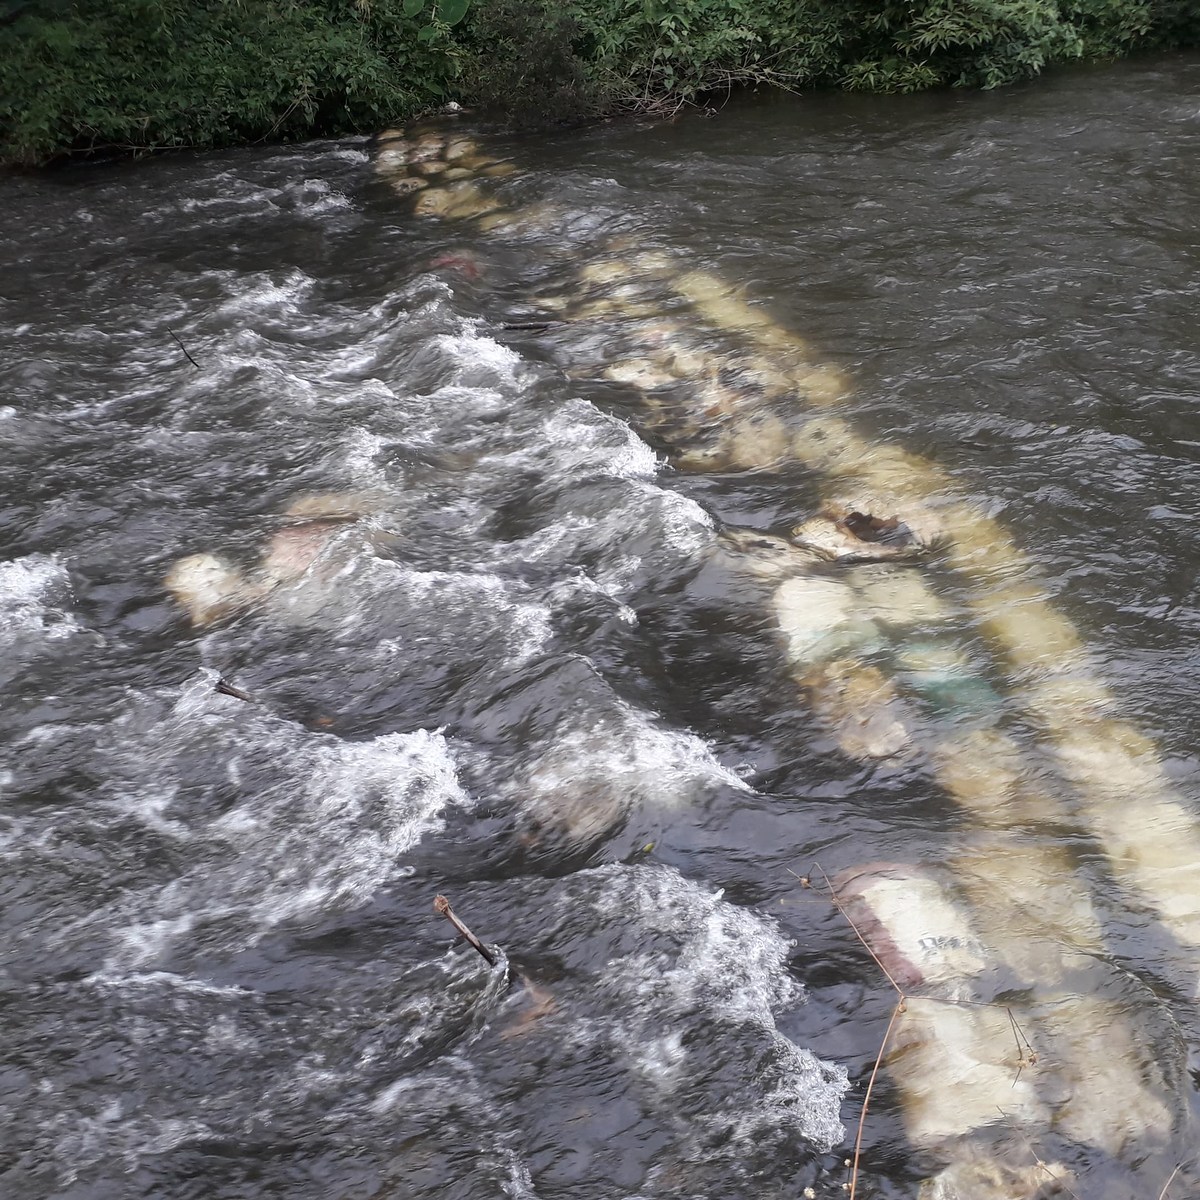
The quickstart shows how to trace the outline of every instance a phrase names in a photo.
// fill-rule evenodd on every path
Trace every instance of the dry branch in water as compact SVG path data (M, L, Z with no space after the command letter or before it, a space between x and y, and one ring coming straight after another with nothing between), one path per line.
M254 697L252 695L221 677L217 681L214 688L217 692L248 703L254 703Z
M490 966L495 966L497 961L496 957L471 931L457 916L452 909L449 901L444 895L438 894L434 902L434 911L446 917L454 926L458 932L485 960Z

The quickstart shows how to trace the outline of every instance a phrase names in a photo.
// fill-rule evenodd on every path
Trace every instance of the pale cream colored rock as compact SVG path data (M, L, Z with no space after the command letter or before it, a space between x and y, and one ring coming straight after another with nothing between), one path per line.
M204 553L189 556L177 561L165 577L164 584L187 613L193 625L206 626L255 602L263 593L262 586L246 578L232 564L211 554Z
M727 567L773 584L807 576L810 570L819 560L809 553L798 548L786 539L754 530L730 528L721 532L715 552Z
M677 377L658 362L648 358L632 358L611 363L602 370L602 376L611 381L630 385L645 390L671 385L677 382Z
M462 134L456 134L447 138L443 157L448 162L453 163L479 153L478 143L470 137Z
M835 369L827 367L805 367L793 370L790 374L794 385L806 400L817 405L829 405L837 403L846 398L849 390L849 385L844 375Z
M545 204L531 204L518 209L507 208L500 201L492 199L490 206L474 223L482 231L499 232L513 237L531 233L535 234L554 233L562 211L557 205Z
M454 219L476 215L495 206L495 202L481 193L476 186L468 181L443 187L431 188L420 196L414 206L414 211L418 216Z
M458 157L455 161L456 165L478 172L484 168L494 166L502 162L503 160L481 153L468 153Z
M965 908L941 881L921 870L899 865L884 864L841 874L834 880L837 899L858 928L880 931L866 939L887 972L903 990L920 986L947 1000L979 1000L978 981L989 971L995 959L980 939Z
M1048 1200L1052 1197L1070 1197L1076 1194L1073 1190L1074 1176L1062 1163L1038 1161L1029 1163L1016 1161L1017 1150L1009 1148L1001 1160L997 1152L966 1147L962 1152L965 1156L922 1184L918 1200Z
M588 285L597 285L602 286L621 283L627 279L629 274L628 264L618 259L601 259L585 264L580 271L581 283Z
M861 596L864 609L877 620L897 628L926 627L946 622L953 615L950 606L932 589L926 576L921 571L904 568L862 568L852 578Z
M792 433L787 423L771 411L761 410L742 415L716 419L717 428L706 444L687 447L672 460L683 470L748 470L771 469L788 459Z
M348 521L378 511L386 504L386 497L376 491L346 491L342 492L311 493L302 495L291 501L283 511L283 516L312 520L319 519L339 521Z
M374 160L376 171L381 174L402 173L408 171L410 147L406 143L397 142L386 146L377 151Z
M840 654L850 648L878 641L878 631L870 621L862 617L854 589L843 581L819 575L804 574L785 580L772 595L772 607L777 626L783 635L788 662L794 667L803 667Z
M986 1128L1012 1122L1024 1128L1049 1128L1050 1113L1038 1097L1034 1072L1021 1071L1009 1016L1005 1008L943 1003L939 1000L910 997L893 1033L893 1048L885 1061L901 1092L906 1131L912 1143L924 1148L936 1148Z
M1067 1091L1066 1098L1055 1108L1055 1128L1079 1144L1098 1147L1111 1156L1120 1157L1128 1153L1143 1155L1155 1146L1165 1146L1187 1110L1180 1095L1174 1096L1155 1056L1155 1046L1134 1034L1130 1022L1137 1014L1102 996L1065 995L1039 1013L1039 1025L1046 1050L1046 1070L1052 1072L1054 1088ZM1181 1038L1178 1053L1181 1067L1187 1055Z
M317 520L287 526L273 534L266 546L259 564L258 577L270 587L293 583L303 577L319 560L344 525L340 522Z
M411 156L413 162L426 161L441 157L445 149L446 143L444 135L433 132L427 132L419 135L413 141Z

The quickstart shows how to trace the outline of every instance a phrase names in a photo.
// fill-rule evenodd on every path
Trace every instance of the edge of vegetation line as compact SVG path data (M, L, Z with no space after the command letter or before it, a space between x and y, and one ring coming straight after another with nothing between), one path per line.
M73 155L129 154L375 131L456 99L528 126L575 123L622 111L671 111L707 94L749 84L796 89L823 86L882 92L908 92L940 87L997 87L1033 76L1050 64L1200 44L1200 0L0 0L0 164L35 166Z

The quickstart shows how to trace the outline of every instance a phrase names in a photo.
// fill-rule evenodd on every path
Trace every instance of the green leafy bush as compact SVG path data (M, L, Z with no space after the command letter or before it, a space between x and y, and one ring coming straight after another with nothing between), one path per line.
M36 162L74 151L204 146L379 128L455 97L495 107L523 122L576 120L601 111L668 108L738 84L831 85L877 91L910 91L940 86L1001 86L1080 56L1119 56L1144 48L1191 44L1200 40L1200 0L0 0L0 162Z
M1084 44L1077 29L1061 15L1057 4L1040 0L914 0L884 3L856 0L858 35L847 45L847 68L840 81L844 86L882 92L910 92L941 85L991 88L1036 74L1045 64L1079 57Z
M0 53L0 139L5 159L31 163L68 150L157 148L228 143L376 128L442 99L456 71L457 51L447 21L407 14L402 0L372 0L368 3L271 0L80 0L67 8L28 4L7 24Z
M840 46L846 35L845 7L816 0L588 0L577 0L577 18L583 34L584 53L605 91L618 104L639 107L670 105L734 85L758 81L801 87L828 78L840 60Z
M587 61L579 54L582 26L576 14L567 7L538 0L488 0L477 4L464 36L469 53L461 74L462 99L504 115L519 126L577 122L594 116L606 108L607 99Z

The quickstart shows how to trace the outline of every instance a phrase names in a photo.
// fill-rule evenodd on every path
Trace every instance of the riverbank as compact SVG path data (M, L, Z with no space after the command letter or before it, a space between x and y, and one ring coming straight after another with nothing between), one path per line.
M713 93L747 85L909 92L941 87L996 87L1025 79L1056 63L1197 44L1200 27L1195 0L1000 0L985 7L925 0L919 4L749 0L577 0L565 5L498 0L363 0L185 4L180 0L0 0L0 165L40 165L69 156L200 148L372 131L454 101L492 109L521 124L569 124L620 111L668 111Z

